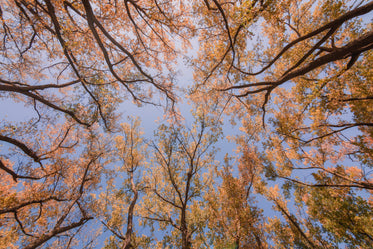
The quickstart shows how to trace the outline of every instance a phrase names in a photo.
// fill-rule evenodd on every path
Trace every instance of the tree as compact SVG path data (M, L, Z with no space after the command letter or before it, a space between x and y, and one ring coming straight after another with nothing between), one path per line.
M208 173L215 163L214 156L215 150L212 145L218 140L220 132L219 122L208 116L204 112L202 108L197 108L195 115L195 121L190 130L181 126L171 125L170 126L162 125L158 128L155 141L152 145L154 155L149 166L149 171L145 181L147 184L147 192L141 205L141 211L139 214L145 221L144 225L157 226L166 233L162 240L158 242L157 247L162 248L168 246L186 249L196 247L201 248L205 247L204 234L205 223L208 218L204 211L204 197L206 193L212 186L213 180Z
M272 238L278 247L338 247L342 241L351 247L358 246L368 249L372 236L372 230L365 222L373 217L366 210L372 207L371 198L372 191L371 162L371 126L372 80L370 68L373 40L370 22L358 19L372 11L372 2L328 1L247 1L243 2L205 1L198 6L207 10L201 15L205 28L202 33L201 55L209 59L204 61L196 60L197 74L200 83L194 89L197 102L202 91L206 97L206 91L235 119L241 121L243 130L246 135L237 139L242 157L252 150L258 154L252 157L263 179L253 185L254 189L273 203L273 207L282 215L284 220L275 219L270 222ZM283 196L274 188L270 188L270 179L283 188ZM334 212L326 207L339 207L342 211ZM296 207L288 208L290 199L294 201ZM340 215L346 211L352 216Z
M262 214L262 210L255 206L255 199L252 195L251 187L255 177L255 172L247 170L238 177L234 177L232 172L233 166L230 159L225 157L226 165L220 169L213 175L221 177L221 184L218 185L216 190L212 188L205 199L208 208L207 212L209 217L208 222L209 231L208 234L212 243L213 248L268 248L267 239L265 236L264 226L265 222ZM246 163L243 167L247 168Z
M0 98L8 103L17 102L24 104L26 112L31 113L32 118L16 123L5 119L0 126L0 140L5 149L0 154L0 164L2 179L1 206L1 229L7 236L1 238L4 246L32 248L40 246L72 246L84 224L93 218L90 193L98 188L106 164L110 162L108 158L109 150L105 141L105 132L115 132L118 128L118 114L115 110L124 100L131 99L137 104L149 103L162 106L172 111L177 98L174 92L172 60L176 53L172 35L183 37L188 17L182 7L174 8L175 3L168 1L84 1L15 0L2 2L0 6L1 30ZM156 101L161 95L166 101ZM151 98L155 93L158 98ZM10 185L3 185L10 180Z
M57 131L49 129L48 132L55 132L50 134L41 134L44 138L43 142L51 148L42 154L43 150L39 148L38 153L40 160L37 167L27 160L22 160L22 152L15 150L11 153L9 159L2 161L2 180L0 210L2 226L1 231L6 236L1 236L2 245L8 248L22 247L27 248L36 248L46 243L55 248L69 247L83 242L88 239L78 233L85 228L82 226L94 217L91 211L92 199L89 193L95 189L100 182L102 168L105 164L105 140L93 130L89 132L69 126L67 131L61 134ZM13 158L20 158L16 161L20 166L14 165ZM94 137L99 136L101 144ZM78 146L81 142L84 146ZM77 155L76 151L81 151Z
M103 237L107 248L339 248L345 246L353 248L370 248L373 241L372 123L372 88L373 40L371 13L373 9L372 1L326 0L299 1L293 0L246 0L242 1L208 0L199 1L131 0L83 0L79 1L11 0L0 4L1 29L0 50L0 101L23 104L30 117L18 122L4 117L0 125L0 170L1 182L0 203L1 245L8 248L72 248L91 248ZM154 136L144 138L137 117L122 125L118 107L131 100L137 105L148 104L163 106L167 122L162 121ZM194 70L194 85L187 91L178 91L176 62L186 55L189 39L198 38L199 51L189 58ZM188 129L188 120L183 122L177 111L178 93L193 102L194 123ZM216 147L221 136L223 128L237 144L236 152L226 155L224 164ZM237 129L231 130L221 121L229 116ZM101 223L103 232L98 229L97 223Z
M97 211L102 220L101 221L105 228L109 230L112 234L107 243L105 248L121 248L125 249L134 248L138 248L147 241L141 241L141 238L136 237L135 229L138 222L135 216L138 203L142 191L144 191L144 184L142 178L142 174L146 165L147 147L142 137L142 133L140 130L140 120L132 118L128 123L122 123L121 126L123 130L123 136L119 135L114 139L116 143L113 157L115 158L119 155L121 165L115 169L115 171L108 181L106 190L99 195L97 199ZM119 188L115 183L117 176L124 173L125 177Z

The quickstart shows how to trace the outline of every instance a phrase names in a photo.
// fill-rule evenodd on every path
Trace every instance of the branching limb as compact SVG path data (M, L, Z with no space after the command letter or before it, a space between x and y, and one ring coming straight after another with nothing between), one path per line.
M38 180L42 178L43 177L36 177L20 175L16 173L12 170L5 166L3 162L0 159L0 169L4 170L6 172L11 175L14 181L17 182L17 179L23 179ZM1 210L0 212L1 214Z
M12 144L20 149L27 155L32 158L35 162L40 162L41 160L41 159L37 154L37 153L28 147L28 146L21 142L13 138L8 137L0 134L0 141L3 141Z

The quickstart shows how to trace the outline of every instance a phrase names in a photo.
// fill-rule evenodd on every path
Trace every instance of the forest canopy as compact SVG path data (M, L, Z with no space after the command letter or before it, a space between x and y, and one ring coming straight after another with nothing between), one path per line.
M373 1L323 0L298 1L294 0L196 0L192 1L176 0L9 0L0 2L1 33L0 49L0 248L7 248L233 248L373 248ZM160 114L157 121L151 120L148 111Z

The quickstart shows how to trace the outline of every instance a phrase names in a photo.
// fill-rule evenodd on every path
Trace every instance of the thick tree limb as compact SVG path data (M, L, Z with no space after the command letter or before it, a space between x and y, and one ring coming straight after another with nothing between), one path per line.
M40 162L41 160L41 159L37 154L37 153L28 147L28 146L21 142L13 138L8 137L0 134L0 141L3 141L14 145L20 149L27 155L32 158L35 162Z
M303 231L302 229L296 220L296 218L287 212L276 199L272 200L274 201L277 207L281 212L287 219L297 230L300 234L302 238L306 240L307 242L311 247L312 248L317 248L313 242L308 237Z
M86 222L94 218L92 217L82 217L78 222L74 222L66 226L55 228L51 231L49 233L43 234L40 238L33 240L33 242L23 248L27 249L34 249L40 246L52 238L62 233L66 232L75 228L83 226Z
M233 94L237 97L244 97L250 94L266 91L267 93L272 91L277 87L282 84L297 77L305 74L328 63L344 59L363 52L373 49L373 31L371 31L350 42L343 47L334 49L333 52L327 54L320 57L297 69L295 69L282 76L278 79L274 81L268 81L253 83L245 84L237 86L233 86L222 89L219 91L226 91L236 89L242 89L261 86L269 86L262 88L253 90L249 90L241 94Z
M332 30L336 31L337 28L347 21L351 19L368 13L373 10L373 2L370 3L355 9L348 12L336 19L311 32L303 36L302 36L286 45L267 65L257 72L253 73L245 72L245 74L250 75L258 75L262 73L274 64L278 60L282 57L282 55L297 44L308 39L317 35L327 30ZM312 52L322 44L319 41L318 46L314 46L309 52L312 51ZM310 55L312 53L306 53ZM322 39L326 38L324 36ZM330 33L328 37L330 37Z
M11 175L14 181L15 181L16 183L18 178L23 179L38 180L42 178L43 177L36 177L20 175L16 173L12 170L5 166L3 162L0 159L0 169L4 170L6 172ZM1 210L0 212L1 214Z
M295 183L301 185L309 187L326 188L356 188L373 190L373 184L368 183L364 182L360 182L350 181L354 183L352 184L327 184L329 183L321 184L315 184L303 182L296 179L285 177L280 177L282 178Z
M40 102L53 109L61 112L66 114L72 118L77 122L88 127L92 125L78 118L74 112L63 108L52 102L53 101L48 100L41 96L35 93L25 90L27 88L7 85L0 85L0 91L12 92L16 92L24 95Z
M80 82L80 80L76 80L69 82L61 84L50 84L36 85L32 86L28 85L18 82L13 82L2 79L0 79L0 82L2 82L10 86L19 85L21 86L17 86L17 87L19 91L32 91L50 89L50 88L57 89L63 88L74 85Z
M20 209L27 206L35 204L38 204L51 201L55 201L60 202L67 201L66 199L62 199L54 196L51 196L46 198L40 199L27 201L22 203L20 203L12 207L7 207L0 210L0 214L11 213L17 212Z

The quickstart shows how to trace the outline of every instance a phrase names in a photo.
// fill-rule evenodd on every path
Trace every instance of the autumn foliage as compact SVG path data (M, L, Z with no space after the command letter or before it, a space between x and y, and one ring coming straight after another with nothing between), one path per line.
M237 1L215 0L184 1L148 0L60 0L9 0L0 3L1 32L0 47L0 170L0 248L267 248L373 248L373 49L373 1L323 0L302 1L290 0L247 0ZM152 131L144 130L142 124L155 122L129 106L162 110L162 114ZM184 82L178 67L182 62L187 73L193 73L193 82ZM124 107L129 118L123 118Z

